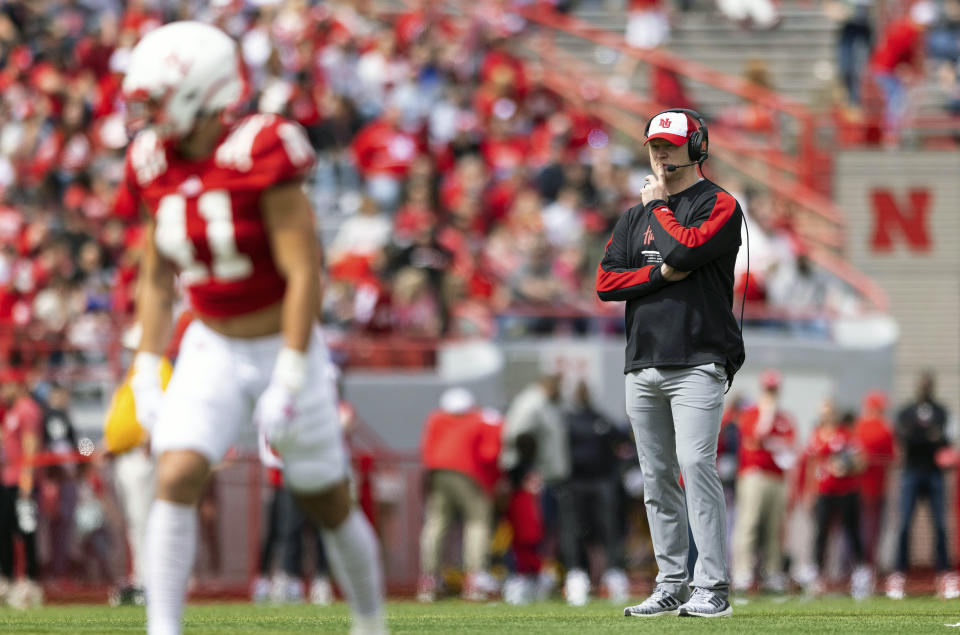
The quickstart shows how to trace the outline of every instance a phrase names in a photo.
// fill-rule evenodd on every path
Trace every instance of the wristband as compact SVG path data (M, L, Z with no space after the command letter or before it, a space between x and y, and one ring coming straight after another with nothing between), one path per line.
M273 374L273 381L285 387L293 392L299 392L305 383L307 370L307 357L305 353L285 346L278 354Z
M134 374L155 377L159 377L159 371L161 360L161 356L147 351L140 351L135 356L133 362L133 370Z

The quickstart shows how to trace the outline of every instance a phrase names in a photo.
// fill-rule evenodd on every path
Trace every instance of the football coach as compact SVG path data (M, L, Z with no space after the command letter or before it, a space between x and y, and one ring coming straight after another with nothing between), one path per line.
M717 446L725 388L744 361L743 340L733 313L734 268L740 244L742 212L735 198L702 175L700 168L708 153L708 132L701 116L692 110L673 109L656 114L647 124L645 134L653 174L647 177L641 193L642 204L629 209L617 222L597 272L596 289L602 301L625 301L626 348L625 363L626 408L635 436L644 483L644 497L658 570L657 585L650 598L623 611L629 618L674 615L698 617L723 617L731 615L725 536L725 503L716 465ZM692 582L687 576L688 520L699 554Z

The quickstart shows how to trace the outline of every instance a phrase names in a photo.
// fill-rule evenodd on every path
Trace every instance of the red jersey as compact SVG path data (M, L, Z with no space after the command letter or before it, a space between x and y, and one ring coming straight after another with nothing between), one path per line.
M760 410L756 405L744 411L739 422L741 438L739 454L739 474L758 469L779 476L783 476L783 470L774 459L774 454L768 447L773 444L767 441L772 441L785 447L793 447L795 435L795 428L792 418L785 413L779 411L775 412L768 431L761 435L757 431L760 418Z
M861 478L856 474L837 475L830 468L830 464L833 459L848 463L860 450L860 446L854 437L852 429L839 427L831 429L820 427L814 433L809 452L809 456L817 460L816 477L819 494L836 495L847 494L858 490Z
M861 477L861 496L867 500L877 500L883 497L886 474L894 458L894 440L889 423L882 418L862 418L857 423L854 429L854 436L865 452L866 460L866 468Z
M143 204L156 222L155 239L157 251L176 265L196 313L212 317L231 317L264 308L280 300L285 292L285 281L275 266L260 204L264 191L277 184L302 178L314 162L314 152L301 127L293 122L272 114L256 114L244 118L226 132L209 158L193 161L178 156L169 144L163 144L151 130L142 131L128 147L126 166L126 184L132 196Z
M3 452L2 484L9 487L18 485L20 476L21 462L24 458L23 447L23 439L32 434L36 439L36 451L40 452L43 416L40 406L30 397L20 397L5 414L2 421L2 434L0 440Z

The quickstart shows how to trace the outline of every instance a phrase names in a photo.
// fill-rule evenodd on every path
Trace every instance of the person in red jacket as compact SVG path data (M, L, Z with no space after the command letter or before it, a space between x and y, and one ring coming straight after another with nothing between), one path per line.
M36 546L37 510L33 457L39 451L42 440L43 411L29 393L25 368L5 368L0 373L0 399L4 413L0 428L0 448L2 448L0 500L0 593L10 605L19 608L37 607L42 603L43 594L38 582L38 566ZM14 543L17 536L23 541L26 579L14 583Z
M734 525L733 548L733 583L736 590L747 590L752 584L756 557L761 554L757 543L764 544L760 561L764 584L775 591L783 591L786 583L782 570L783 557L780 532L786 509L787 491L784 474L796 460L794 449L795 425L793 418L779 407L778 398L782 379L780 373L771 368L760 374L761 393L757 404L744 412L739 421L740 432L739 471L737 483L737 517Z
M487 591L486 576L494 486L498 478L497 461L500 450L500 418L495 413L476 407L473 395L465 388L455 387L444 392L440 401L440 408L431 413L426 422L422 439L422 456L427 486L425 518L420 541L420 561L421 571L417 596L421 602L432 602L436 595L438 566L445 532L455 512L463 518L463 559L466 572L466 580L463 591L463 598L476 601L485 599Z
M869 565L875 566L876 554L878 546L886 499L886 482L889 469L894 459L894 439L890 423L884 414L888 404L886 393L878 390L868 392L863 401L863 411L854 429L854 437L864 450L866 466L860 480L861 520L865 559Z
M892 21L887 27L872 54L870 65L875 81L879 84L885 95L884 109L885 143L894 144L898 141L900 128L908 105L908 85L923 75L923 52L925 44L924 32L936 17L937 9L933 2L922 0L913 4L907 15Z
M401 186L421 148L415 135L403 129L400 124L400 110L391 105L386 108L380 118L371 122L359 131L352 143L352 150L358 168L367 186L367 192L377 203L381 209L394 210L400 202Z
M813 436L808 453L814 469L812 476L817 482L817 499L815 505L816 532L815 537L815 561L818 573L814 584L813 593L818 594L824 591L823 571L826 555L827 542L833 516L840 515L854 559L857 565L851 578L851 589L854 597L866 596L867 591L864 586L870 571L864 566L864 554L860 533L860 501L858 490L865 462L863 450L854 435L853 428L854 417L850 415L838 416L832 400L827 398L822 405L820 423Z

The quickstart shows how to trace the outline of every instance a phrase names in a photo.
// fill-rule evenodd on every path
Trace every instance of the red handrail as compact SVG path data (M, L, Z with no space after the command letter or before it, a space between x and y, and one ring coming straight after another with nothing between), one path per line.
M817 119L813 112L802 103L765 88L754 85L739 77L718 72L703 65L662 50L643 50L629 47L621 34L598 28L582 20L545 9L540 5L517 9L523 17L534 23L588 40L649 64L669 70L797 119L800 123L799 144L795 168L788 170L799 175L798 183L791 184L781 179L772 179L742 165L744 146L741 139L729 136L727 132L717 130L710 136L718 155L725 149L738 155L731 165L746 174L768 184L772 190L796 203L803 210L828 218L832 217L837 224L842 224L843 214L832 202L814 189L815 176L830 156L819 151L816 146ZM607 91L606 98L620 106L648 117L656 109L652 108L637 112L637 105L624 95L611 95ZM560 67L566 70L571 62L568 55ZM764 161L770 162L770 156L765 156Z

